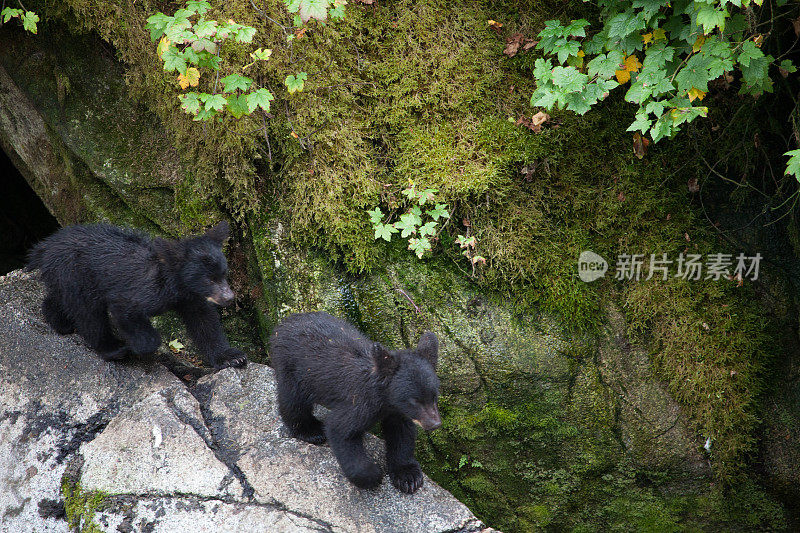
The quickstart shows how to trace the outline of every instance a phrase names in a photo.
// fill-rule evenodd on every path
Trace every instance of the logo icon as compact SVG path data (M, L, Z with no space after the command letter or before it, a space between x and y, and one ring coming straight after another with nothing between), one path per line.
M587 250L580 253L578 264L578 275L581 280L588 283L603 277L608 269L608 263L603 257L591 251Z

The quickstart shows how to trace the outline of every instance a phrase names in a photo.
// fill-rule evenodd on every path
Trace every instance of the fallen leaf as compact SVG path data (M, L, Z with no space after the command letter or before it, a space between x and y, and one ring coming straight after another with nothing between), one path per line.
M297 133L294 131L293 130L290 134L293 138L297 139L299 137Z
M540 111L534 115L531 120L531 124L534 126L539 126L551 119L550 118L550 115L544 112Z
M506 38L506 46L503 53L509 57L514 57L517 53L524 40L524 34L516 32Z
M757 132L756 134L755 132L753 140L753 144L756 149L759 149L760 147L760 138Z
M797 37L800 37L800 16L798 16L798 18L793 20L792 23L794 30L795 33Z
M499 22L492 20L488 20L487 22L489 26L498 36L502 35L502 30L503 24Z
M307 26L296 32L295 37L297 39L301 39L305 34L308 28Z
M685 232L684 236L686 241L689 242L691 241L690 237L687 232L686 234Z
M375 0L356 0L360 3L367 5L371 5L375 3Z
M539 41L531 39L525 38L525 43L522 50L526 51L535 46L539 43Z
M695 193L699 192L699 186L697 177L693 177L688 180L687 185L689 192Z
M648 147L650 143L650 140L637 131L633 136L633 148L635 156L639 159L642 159L646 153Z

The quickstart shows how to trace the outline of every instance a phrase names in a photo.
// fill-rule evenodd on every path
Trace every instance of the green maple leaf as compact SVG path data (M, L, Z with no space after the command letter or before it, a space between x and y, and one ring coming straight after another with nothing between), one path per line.
M21 16L22 20L24 29L34 34L38 33L37 32L37 23L40 19L36 12L28 11Z
M195 116L194 121L202 121L210 119L216 116L217 112L212 109L202 108Z
M796 149L785 153L784 156L788 156L790 158L787 164L787 167L785 173L787 175L793 175L800 182L800 149Z
M381 224L384 215L379 207L377 207L371 211L367 211L370 217L371 223L374 225Z
M172 71L177 71L181 74L184 74L187 68L187 64L182 53L175 47L171 47L163 54L162 58L164 61L164 70L169 72Z
M201 18L195 25L194 28L195 33L198 38L206 38L211 37L215 35L217 31L218 22L213 20L206 20Z
M205 13L212 8L209 2L204 0L189 0L187 3L186 9L195 13L201 15Z
M206 51L211 54L216 54L217 48L217 44L210 40L206 38L196 39L191 45L191 46L194 51L199 53L205 50Z
M201 98L202 100L203 96L207 97L204 100L206 110L222 111L228 102L224 96L220 94L212 94L214 95L202 95Z
M6 7L1 11L0 10L0 15L3 19L3 23L7 23L10 19L16 17L20 17L23 13L23 9L18 9Z
M639 131L645 134L652 124L652 120L648 118L648 113L640 109L637 113L635 117L635 121L628 127L626 131Z
M163 35L168 24L172 22L175 19L160 12L148 17L144 28L149 30L151 34L151 40L155 41Z
M377 239L381 238L390 243L392 234L399 232L393 225L379 223L374 226L374 238Z
M588 73L590 77L598 76L605 79L611 78L619 68L619 65L624 62L624 57L622 53L618 51L613 51L606 54L600 54L587 63Z
M325 21L327 17L327 11L330 4L330 0L301 0L299 3L299 14L303 23L304 23L313 18L320 21Z
M415 233L416 233L418 224L417 221L417 217L411 213L407 213L402 215L399 221L394 223L395 228L402 231L401 237L405 238Z
M227 103L228 111L237 119L244 115L249 113L249 111L245 95L229 95L227 99Z
M421 225L422 223L422 212L420 207L416 206L415 206L411 208L410 213L414 218L415 224L417 225Z
M287 76L285 80L285 84L290 94L295 92L302 91L304 87L304 82L307 78L307 74L304 72L300 72L297 76L291 75Z
M253 80L239 74L232 74L221 79L224 86L224 92L231 93L235 92L238 89L242 91L248 90L252 84Z
M436 231L435 228L438 222L430 221L425 224L419 228L419 233L421 237L428 235L434 235Z
M409 240L409 245L408 249L415 252L419 259L423 259L422 258L425 252L431 249L431 244L429 240L424 237L418 238L420 239L413 238Z
M270 108L270 102L275 99L271 92L264 88L259 88L258 90L246 96L249 112L252 113L257 107L261 107L265 112L269 112Z
M257 30L253 27L247 26L241 26L236 33L235 40L238 42L247 43L251 42Z
M751 60L754 59L758 59L764 57L764 53L751 41L747 41L743 43L741 52L737 58L737 62L744 67L748 67Z
M419 193L418 201L419 205L423 205L429 201L433 201L433 199L438 191L438 189L428 188Z
M196 115L201 108L201 104L198 93L194 92L190 92L179 96L181 103L181 108L185 110L188 114Z
M726 18L728 17L728 13L727 9L719 10L708 4L701 4L697 3L702 6L697 12L697 24L702 25L704 34L710 34L716 27L720 27L720 31L724 31Z
M573 67L564 67L558 66L553 69L553 84L567 92L577 92L582 90L588 81L588 76L580 72Z
M427 213L430 216L435 220L439 221L439 218L451 218L448 210L446 204L437 203L434 209L428 210Z

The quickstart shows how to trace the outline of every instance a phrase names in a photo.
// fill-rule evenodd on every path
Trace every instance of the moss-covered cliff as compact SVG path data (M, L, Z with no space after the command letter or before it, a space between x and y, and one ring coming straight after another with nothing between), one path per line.
M793 258L781 227L719 235L719 220L733 222L739 205L754 198L711 181L705 161L718 160L742 135L771 125L740 119L717 134L715 123L729 119L724 100L719 114L678 139L651 147L644 160L635 158L625 128L632 116L625 104L614 100L583 117L560 113L538 134L514 122L530 111L532 52L504 57L502 39L486 24L489 19L504 21L506 31L534 35L545 19L568 15L563 3L403 1L349 6L345 22L313 27L301 38L287 43L284 7L233 0L212 13L257 27L256 45L273 49L272 59L248 73L277 95L269 121L250 117L198 124L177 107L178 86L163 70L143 23L151 13L176 9L163 2L68 0L55 6L41 2L42 32L36 38L9 27L0 28L0 62L18 93L6 104L25 100L15 116L30 114L42 123L30 127L51 146L43 159L21 141L26 136L0 117L0 140L61 223L104 218L170 234L195 230L221 216L232 216L240 228L234 262L237 292L252 306L262 340L286 313L320 308L351 320L376 339L398 346L414 344L423 329L434 329L441 337L444 429L422 438L420 455L429 474L464 501L487 523L508 531L552 529L784 529L796 519L798 448L798 359ZM576 275L577 256L588 248L611 260L621 253L773 253L760 282L658 280L581 282ZM403 208L402 188L410 181L437 190L454 215L429 259L419 261L400 245L375 241L366 210ZM452 238L468 228L488 262L474 279ZM281 83L287 72L308 71L306 90L289 96ZM752 173L758 160L728 160L727 172L739 179ZM242 61L247 51L232 45L221 52L225 61ZM691 177L707 187L699 195L686 188ZM737 100L747 116L756 103Z

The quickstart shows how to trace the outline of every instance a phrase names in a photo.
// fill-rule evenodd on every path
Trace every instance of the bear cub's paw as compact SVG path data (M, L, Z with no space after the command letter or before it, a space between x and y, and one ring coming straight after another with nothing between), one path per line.
M214 361L214 367L217 369L222 369L230 367L239 368L245 367L248 361L246 355L241 351L235 348L229 347L222 352Z
M374 463L371 462L364 466L362 470L347 477L353 484L362 489L374 489L380 486L383 476L381 469Z
M390 470L390 478L394 486L399 490L408 494L412 494L422 487L424 480L422 471L419 464L415 462L411 464L401 466Z

